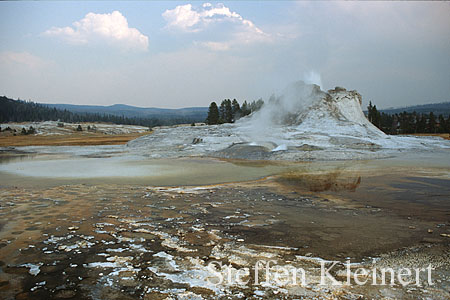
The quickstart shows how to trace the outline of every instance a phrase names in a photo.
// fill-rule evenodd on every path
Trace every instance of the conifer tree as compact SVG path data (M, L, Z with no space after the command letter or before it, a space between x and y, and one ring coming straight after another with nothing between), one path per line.
M233 99L232 104L232 116L233 122L237 120L241 117L241 109L239 104L237 100L235 99Z
M242 116L246 116L250 114L251 112L251 111L247 102L248 101L244 101L241 107L241 112Z
M228 100L225 100L225 108L223 121L226 123L232 123L233 121L232 104L230 99L226 99Z
M216 103L214 102L212 102L209 107L208 114L205 122L209 125L219 124L219 110Z
M429 116L428 127L428 132L431 133L436 133L436 119L434 114L432 113L434 112L430 112Z

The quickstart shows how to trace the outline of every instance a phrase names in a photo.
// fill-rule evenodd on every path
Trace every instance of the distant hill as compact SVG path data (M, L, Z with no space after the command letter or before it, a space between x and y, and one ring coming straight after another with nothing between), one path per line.
M48 107L63 110L65 110L77 113L85 113L106 114L131 118L157 118L161 120L168 119L185 119L199 121L203 121L207 118L208 107L192 107L176 109L146 108L132 106L121 104L117 104L109 106L80 105L62 104L42 104Z
M443 114L441 115L448 116L450 113L450 102L441 102L443 103L438 103L418 105L412 106L395 108L379 109L380 112L383 112L389 114L396 114L401 113L405 111L409 113L415 112L421 114L428 114L433 111L433 114L438 115Z
M207 112L207 108L160 109L154 108L142 108L124 105L102 106L90 106L55 104L41 104L28 101L16 100L8 98L4 96L0 96L0 123L12 122L39 121L59 121L72 123L85 122L100 122L133 125L138 125L150 127L164 125L187 124L195 122L203 122L206 118Z

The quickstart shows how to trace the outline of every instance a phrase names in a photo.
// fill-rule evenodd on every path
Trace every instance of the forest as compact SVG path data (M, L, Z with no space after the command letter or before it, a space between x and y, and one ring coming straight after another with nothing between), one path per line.
M48 107L48 106L30 101L16 100L1 96L0 99L0 123L13 122L22 122L57 121L73 123L84 122L100 122L118 124L146 126L150 128L156 126L182 124L197 122L203 122L203 119L184 117L163 118L133 117L118 116L110 114L71 112L71 111Z
M387 134L404 134L427 133L450 133L450 115L447 115L447 119L442 113L436 116L432 111L428 113L405 112L391 114L378 111L376 106L369 102L367 117L371 123Z
M206 124L211 125L227 123L233 123L240 118L249 115L253 112L257 111L264 105L264 101L261 99L248 103L245 100L242 105L242 107L236 99L231 100L229 99L224 99L218 107L216 102L211 102L208 111L208 115L205 121Z

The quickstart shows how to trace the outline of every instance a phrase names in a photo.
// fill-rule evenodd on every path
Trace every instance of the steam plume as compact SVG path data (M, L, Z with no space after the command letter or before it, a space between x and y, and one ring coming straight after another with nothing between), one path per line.
M307 84L314 84L318 85L322 90L323 88L323 87L320 74L313 70L311 70L311 71L304 74L304 82Z

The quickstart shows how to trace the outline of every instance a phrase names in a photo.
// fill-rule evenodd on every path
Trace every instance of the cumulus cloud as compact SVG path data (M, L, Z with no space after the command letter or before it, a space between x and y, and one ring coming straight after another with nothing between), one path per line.
M184 31L197 31L201 29L194 27L201 22L201 16L198 12L193 10L191 4L187 4L178 6L171 10L166 10L162 15L168 23L168 27L180 29Z
M169 9L165 11L162 15L167 22L169 28L178 29L184 31L193 32L202 30L210 23L221 21L230 21L239 23L258 34L264 34L264 32L257 27L252 21L243 18L240 14L233 12L227 7L220 3L214 6L210 3L204 3L200 9L193 9L192 4L180 5L171 10Z
M127 20L119 11L115 11L108 14L98 14L90 12L82 19L73 23L71 27L53 27L43 33L44 36L56 37L60 38L71 44L81 45L91 43L102 41L126 50L133 50L146 51L148 48L148 38L135 28L130 28Z
M167 22L167 28L184 32L198 32L207 29L209 25L221 23L227 23L236 25L231 39L227 39L227 42L209 41L197 44L199 44L211 49L220 51L227 50L234 44L242 44L265 41L271 40L270 35L264 32L251 21L243 18L240 14L232 11L227 7L222 4L213 5L210 3L204 3L201 8L195 8L190 4L176 6L175 8L166 10L162 15Z

